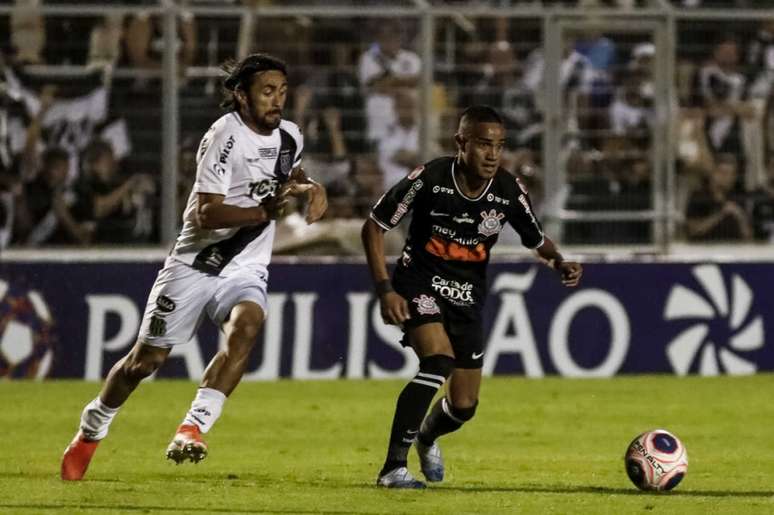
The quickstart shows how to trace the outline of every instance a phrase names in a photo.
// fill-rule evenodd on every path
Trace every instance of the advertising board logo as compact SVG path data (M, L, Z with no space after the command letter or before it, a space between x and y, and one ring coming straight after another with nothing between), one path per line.
M0 378L18 378L43 379L49 374L54 357L55 338L53 320L46 302L39 292L31 290L0 280Z
M710 376L723 373L735 375L756 373L757 365L744 354L763 348L765 340L762 315L752 312L753 295L748 283L737 274L732 275L729 287L718 265L697 265L691 271L701 287L701 291L695 291L679 284L671 288L664 310L664 320L689 321L690 325L673 338L666 348L667 357L677 375L684 375L695 369L700 375ZM694 366L698 359L698 367Z

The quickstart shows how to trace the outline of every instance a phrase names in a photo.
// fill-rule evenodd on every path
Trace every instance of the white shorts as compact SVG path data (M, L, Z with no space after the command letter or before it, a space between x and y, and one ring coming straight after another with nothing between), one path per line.
M178 344L186 343L194 336L206 314L218 327L224 322L235 305L244 301L250 301L260 306L265 316L267 301L267 272L248 270L223 277L203 273L171 257L168 257L149 294L138 336L138 340L142 343L158 347L168 348Z

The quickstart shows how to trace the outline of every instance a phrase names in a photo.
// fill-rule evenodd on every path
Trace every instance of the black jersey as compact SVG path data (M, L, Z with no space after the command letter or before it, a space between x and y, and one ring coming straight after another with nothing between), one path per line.
M414 209L408 236L398 267L417 272L424 276L438 276L448 280L470 283L478 289L483 289L491 249L506 221L512 225L521 237L522 244L529 249L541 246L544 237L540 223L535 217L527 191L516 178L501 167L476 199L464 195L457 186L454 174L456 160L452 157L444 157L432 161L414 170L382 196L371 211L371 218L386 231L394 228L409 211Z

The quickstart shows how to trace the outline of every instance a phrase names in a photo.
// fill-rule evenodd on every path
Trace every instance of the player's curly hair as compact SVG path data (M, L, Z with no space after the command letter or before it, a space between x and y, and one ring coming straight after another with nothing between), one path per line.
M224 109L230 111L237 110L238 108L234 93L236 89L248 90L252 78L255 73L272 70L277 70L287 76L287 66L285 62L278 58L267 54L256 53L247 56L240 61L230 60L225 62L221 67L227 74L224 79L222 87L223 99L220 105Z

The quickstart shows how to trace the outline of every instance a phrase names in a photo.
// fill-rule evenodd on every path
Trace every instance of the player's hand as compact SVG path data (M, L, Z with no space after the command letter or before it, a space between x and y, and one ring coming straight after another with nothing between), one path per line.
M306 217L306 223L311 224L321 219L327 210L328 205L326 189L320 184L313 182L311 184L312 188L308 191L309 198Z
M282 197L302 197L306 195L313 187L313 185L309 183L301 183L293 180L289 180L283 184L280 188L278 195Z
M283 186L281 190L282 194L292 196L301 197L305 195L308 203L307 209L306 220L307 224L311 224L321 219L328 207L327 194L325 188L320 184L310 179L301 166L292 169L289 180Z
M581 278L583 271L581 263L565 261L558 265L557 270L561 277L562 284L568 287L573 287L577 286Z
M380 305L382 318L386 324L401 326L405 320L410 319L410 315L407 301L395 291L389 291L380 296Z
M265 211L267 220L275 220L282 217L289 201L286 196L281 194L277 194L268 198L261 206Z

